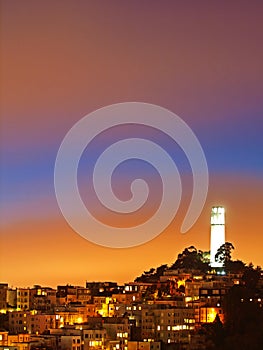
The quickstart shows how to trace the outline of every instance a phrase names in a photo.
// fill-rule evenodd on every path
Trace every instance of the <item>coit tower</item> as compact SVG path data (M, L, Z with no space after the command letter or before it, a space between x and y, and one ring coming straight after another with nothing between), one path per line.
M214 206L216 207L212 207L211 216L211 226L210 247L210 263L211 267L222 267L223 263L216 262L215 260L215 256L219 247L225 243L225 211L224 207L218 206Z

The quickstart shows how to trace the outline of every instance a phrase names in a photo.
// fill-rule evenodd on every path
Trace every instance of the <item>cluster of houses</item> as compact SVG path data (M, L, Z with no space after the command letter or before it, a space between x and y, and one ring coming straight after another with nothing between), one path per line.
M207 274L202 276L193 272L178 270L169 270L164 272L157 282L131 282L121 286L113 282L86 282L85 287L68 285L59 286L55 289L36 285L31 288L11 288L5 283L0 283L0 349L9 350L47 349L62 350L140 350L186 349L205 349L204 341L199 331L202 324L214 322L217 316L224 322L224 311L223 304L224 298L230 288L235 284L241 283L241 276Z

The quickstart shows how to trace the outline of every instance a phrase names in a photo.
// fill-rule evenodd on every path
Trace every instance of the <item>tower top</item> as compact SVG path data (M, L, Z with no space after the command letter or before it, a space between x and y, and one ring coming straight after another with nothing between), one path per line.
M221 206L214 206L213 208L212 206L211 217L211 225L225 225L225 208Z

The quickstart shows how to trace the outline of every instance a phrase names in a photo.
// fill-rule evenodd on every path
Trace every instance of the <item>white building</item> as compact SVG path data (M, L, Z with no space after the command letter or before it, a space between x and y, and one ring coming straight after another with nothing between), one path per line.
M218 248L225 243L225 211L224 207L219 206L217 207L212 207L211 218L211 227L210 248L210 265L213 267L222 267L224 263L216 262L215 258Z

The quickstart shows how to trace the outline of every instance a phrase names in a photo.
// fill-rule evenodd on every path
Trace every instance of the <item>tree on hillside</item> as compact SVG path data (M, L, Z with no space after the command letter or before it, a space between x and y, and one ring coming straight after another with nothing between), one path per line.
M204 251L203 253L202 251L202 255L201 259L203 263L208 263L209 265L210 261L210 251Z
M223 264L225 267L226 263L230 262L232 257L231 255L233 250L235 249L231 242L225 242L225 243L221 245L217 251L217 252L215 256L215 260L220 263L224 263Z
M144 275L151 275L155 272L155 268L151 268L147 271L144 271Z
M246 267L244 262L240 260L234 260L236 261L229 260L231 261L226 262L225 266L225 270L230 273L233 274L238 274L243 273Z
M197 250L194 246L190 246L190 247L185 248L182 253L179 253L177 259L173 265L172 263L171 269L181 269L179 268L185 269L202 270L200 271L206 272L209 268L208 262L204 262L203 259L203 253L201 250Z
M163 275L164 271L166 271L168 267L167 264L164 264L156 268L156 275L159 277Z
M258 265L255 269L252 263L250 263L245 269L244 273L242 277L243 280L246 287L252 290L256 289L258 282L260 278L262 269Z

